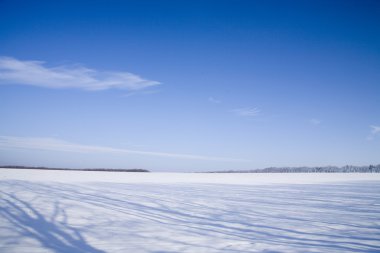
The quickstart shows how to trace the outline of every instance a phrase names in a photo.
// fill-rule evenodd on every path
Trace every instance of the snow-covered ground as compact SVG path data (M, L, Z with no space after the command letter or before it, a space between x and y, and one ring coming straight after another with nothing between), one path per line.
M66 253L87 252L133 252L166 253L181 252L376 252L380 252L380 174L237 174L129 173L54 171L0 169L0 252L62 252Z

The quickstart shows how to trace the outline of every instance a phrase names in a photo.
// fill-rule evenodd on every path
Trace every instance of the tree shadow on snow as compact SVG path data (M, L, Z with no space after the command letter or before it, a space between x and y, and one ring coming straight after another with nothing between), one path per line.
M37 239L43 246L56 252L71 253L81 252L98 253L103 252L88 244L84 238L84 228L79 229L68 225L65 209L56 201L53 214L48 218L36 210L30 202L25 202L18 197L18 191L34 193L36 196L45 194L56 199L64 199L77 204L83 203L89 210L93 206L97 208L97 218L92 227L93 231L100 231L101 238L121 236L126 247L142 247L152 253L171 252L166 250L152 248L146 243L159 241L180 247L187 252L257 252L248 249L256 243L263 243L270 246L258 252L266 253L280 252L274 246L290 248L295 252L315 251L324 252L380 252L378 238L380 231L378 223L380 198L378 184L322 185L233 186L223 185L158 185L103 183L75 185L63 184L49 184L9 181L1 183L8 194L1 200L0 213L23 235ZM213 245L214 240L219 242L224 241L235 242L230 246ZM247 247L239 248L237 242L242 242ZM135 239L143 241L146 245L140 245ZM189 240L188 236L202 240ZM109 212L115 215L108 218ZM183 237L170 236L175 234Z
M2 196L2 205L0 205L0 215L12 224L14 229L18 231L20 235L35 239L42 244L41 245L58 253L79 253L83 252L90 253L104 253L104 251L96 249L87 242L81 233L80 229L72 227L67 224L67 216L64 209L60 208L59 203L55 202L54 211L52 215L49 219L43 215L35 208L30 204L16 197L15 195L1 192ZM63 217L63 221L58 221L59 216Z

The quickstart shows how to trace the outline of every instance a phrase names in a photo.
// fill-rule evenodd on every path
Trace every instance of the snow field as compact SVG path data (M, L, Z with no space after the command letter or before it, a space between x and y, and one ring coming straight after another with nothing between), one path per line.
M191 252L375 252L380 252L380 182L378 174L217 174L139 173L81 172L47 171L1 170L0 175L0 252L62 252L66 253L85 252L148 252L152 253Z

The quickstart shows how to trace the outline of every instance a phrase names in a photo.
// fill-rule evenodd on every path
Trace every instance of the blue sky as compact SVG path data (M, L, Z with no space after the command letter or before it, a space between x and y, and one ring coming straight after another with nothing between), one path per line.
M7 164L77 168L88 167L141 168L153 171L201 171L262 168L272 166L286 166L363 165L380 163L380 3L376 1L31 1L3 0L0 4L0 164Z

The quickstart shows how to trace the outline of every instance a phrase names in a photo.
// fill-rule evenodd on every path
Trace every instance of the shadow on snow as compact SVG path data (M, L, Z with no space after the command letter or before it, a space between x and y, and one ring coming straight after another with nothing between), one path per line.
M95 248L86 241L83 235L90 233L104 240L115 237L122 238L121 252L125 252L132 246L153 253L172 251L159 249L149 243L158 241L172 245L184 252L281 252L282 247L293 252L302 252L314 250L321 252L380 252L379 240L380 233L379 221L380 191L378 184L296 185L253 186L209 185L203 184L173 185L97 183L91 184L61 184L33 183L21 181L1 181L0 186L3 190L0 208L0 213L13 227L22 236L36 239L43 246L56 252L69 253L84 252L95 253L106 252ZM53 206L51 215L32 206L34 200L25 201L19 197L23 192L27 192L37 198L47 198L47 203ZM69 226L67 208L82 209L88 219L84 226ZM254 250L255 246L263 243L273 248ZM218 245L214 242L233 242ZM134 240L146 242L144 246ZM198 238L193 240L187 238Z
M67 216L64 209L60 208L59 202L55 202L54 211L53 215L50 218L46 217L38 211L30 204L18 198L12 194L1 192L2 196L0 210L0 214L8 221L12 224L14 229L18 231L20 235L36 239L43 246L56 252L65 253L78 253L82 252L93 253L100 253L105 252L95 248L88 244L78 228L71 227L67 223ZM60 222L56 220L59 215L63 215L63 221Z

